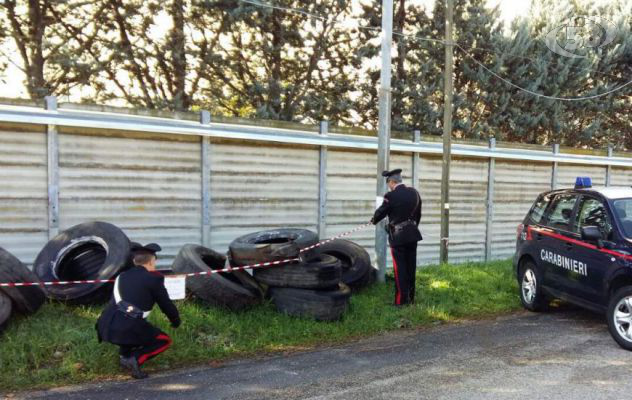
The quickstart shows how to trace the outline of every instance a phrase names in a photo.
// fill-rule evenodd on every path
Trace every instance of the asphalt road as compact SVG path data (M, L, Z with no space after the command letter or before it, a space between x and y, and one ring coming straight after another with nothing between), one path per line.
M21 394L10 398L91 399L236 399L432 399L628 399L632 390L632 352L621 350L610 337L603 317L570 307L566 307L547 314L522 313L493 320L446 325L419 331L401 331L352 343L347 345L278 357L231 362L219 367L207 367L154 376L144 381L127 381L58 389L42 392Z

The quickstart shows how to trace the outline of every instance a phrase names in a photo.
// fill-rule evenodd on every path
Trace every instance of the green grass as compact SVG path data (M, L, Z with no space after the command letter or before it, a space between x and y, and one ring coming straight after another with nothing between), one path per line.
M169 327L166 318L156 309L149 319L174 338L173 348L145 365L148 371L159 371L178 367L214 363L236 356L247 356L309 348L319 344L330 344L397 329L419 327L443 321L480 318L512 311L518 309L517 283L513 277L509 260L484 264L473 263L454 266L447 265L420 269L417 275L417 305L401 308L392 307L394 284L391 279L384 285L377 284L353 296L350 309L341 321L328 323L290 317L276 312L272 304L267 303L243 312L236 313L206 306L191 300L177 303L184 323L176 330ZM114 378L125 376L118 366L117 346L97 343L94 324L103 307L74 307L56 303L47 303L34 315L13 317L6 331L0 336L0 391L25 390Z

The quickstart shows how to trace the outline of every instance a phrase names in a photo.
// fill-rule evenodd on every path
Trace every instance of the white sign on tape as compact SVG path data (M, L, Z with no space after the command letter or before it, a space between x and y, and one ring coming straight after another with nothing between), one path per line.
M185 287L186 277L182 276L183 277L165 277L164 283L168 293L170 300L180 300L185 298Z
M380 196L377 196L376 199L376 209L378 209L382 204L384 200L384 198Z

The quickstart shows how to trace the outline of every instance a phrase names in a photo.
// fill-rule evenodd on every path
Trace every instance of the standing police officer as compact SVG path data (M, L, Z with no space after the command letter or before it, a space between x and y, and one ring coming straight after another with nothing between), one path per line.
M99 342L104 341L118 345L120 349L120 365L130 370L132 377L139 379L149 376L140 370L140 366L149 359L165 351L172 343L171 338L166 334L146 321L155 303L169 319L172 327L177 328L181 323L178 310L170 299L164 284L164 276L155 270L156 264L156 253L161 250L160 246L154 243L143 246L137 243L132 243L133 266L119 275L114 284L113 298L98 319L96 326Z
M385 194L382 204L375 212L371 222L376 224L388 215L389 221L387 227L392 257L396 284L395 305L397 306L414 303L417 246L417 242L423 239L418 227L421 217L421 197L416 189L405 186L402 182L401 169L396 169L391 171L383 171L382 176L386 177L388 187L390 191Z

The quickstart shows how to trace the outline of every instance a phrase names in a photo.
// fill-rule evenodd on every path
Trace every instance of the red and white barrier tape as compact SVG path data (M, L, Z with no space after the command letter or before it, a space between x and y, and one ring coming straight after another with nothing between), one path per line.
M184 274L175 274L168 276L179 277L184 276L188 277L208 275L226 272L228 273L239 270L263 268L299 261L301 258L293 258L283 260L260 263L250 265L235 267L230 267L207 271L203 271ZM107 280L85 280L63 281L31 282L22 282L0 283L0 287L12 287L35 286L54 286L61 285L84 284L113 283L115 279ZM316 248L340 238L348 236L356 232L366 228L373 224L369 223L360 226L349 231L300 250L300 253Z
M372 225L372 223L367 223L351 230L326 240L322 241L314 245L302 249L298 252L301 253L316 248L333 241L350 235L356 232L364 229Z

